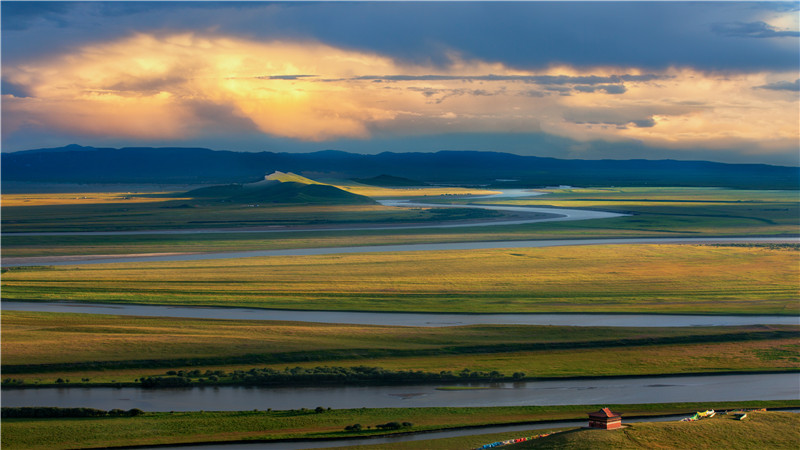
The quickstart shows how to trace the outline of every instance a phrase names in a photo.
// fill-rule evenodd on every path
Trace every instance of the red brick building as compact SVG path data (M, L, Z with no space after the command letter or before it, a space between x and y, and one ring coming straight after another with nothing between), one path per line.
M621 428L622 424L621 421L621 415L613 412L607 407L595 412L588 414L589 418L589 428L609 429L607 430Z

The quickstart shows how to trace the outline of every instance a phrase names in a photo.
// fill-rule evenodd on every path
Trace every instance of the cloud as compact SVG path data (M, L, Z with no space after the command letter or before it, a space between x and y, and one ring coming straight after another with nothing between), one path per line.
M781 30L764 22L759 21L746 23L741 22L727 23L718 23L711 26L712 31L720 35L731 37L758 38L773 38L800 37L800 31L785 30Z
M25 30L38 21L52 22L59 26L66 26L64 15L72 10L74 5L69 2L48 2L40 1L34 2L14 1L3 2L0 7L2 10L2 28L9 30Z
M194 139L213 134L221 136L259 135L310 142L462 133L517 134L541 132L576 140L634 141L671 148L718 148L750 146L758 152L795 146L800 133L797 98L776 103L774 90L788 87L776 81L796 76L796 72L716 73L676 67L658 71L634 67L602 66L587 68L561 64L527 71L492 60L481 60L450 53L447 64L416 64L379 53L355 50L307 40L258 40L217 33L199 33L139 33L120 39L85 45L56 57L37 58L3 66L3 140L19 139L19 133L57 133L101 139L122 138L157 141Z
M549 75L502 75L492 74L471 76L467 75L435 75L431 74L419 75L385 75L381 76L367 75L351 78L351 80L409 81L462 81L466 82L483 81L498 81L519 82L543 85L567 85L571 84L590 85L613 83L621 83L627 81L645 82L669 77L650 73L638 75L627 74L602 76L591 75L587 76ZM343 81L339 79L330 81Z
M296 75L288 74L286 75L274 75L255 77L260 79L277 80L298 80L304 78L312 78L316 75Z
M573 88L577 91L582 92L590 92L603 91L609 94L624 94L627 90L624 85L578 85Z
M27 91L24 86L16 85L13 83L3 80L0 88L0 92L2 92L2 95L8 95L19 98L27 97L30 95Z
M579 125L591 125L614 126L621 130L627 128L627 124L639 128L648 128L653 127L657 124L652 117L640 118L631 118L636 116L637 111L625 111L596 109L598 110L588 110L568 112L564 115L564 119L571 123Z
M651 116L650 118L638 120L634 120L629 123L631 123L636 127L641 128L645 128L654 127L656 123L654 119Z
M446 68L454 51L466 59L491 60L521 70L540 70L552 65L567 65L585 69L602 66L631 67L660 71L673 67L690 67L700 71L734 71L795 70L800 62L796 44L796 5L789 2L634 2L210 2L2 2L3 64L46 54L57 54L98 39L112 41L136 32L215 32L234 37L265 42L279 40L322 42L333 47L385 55L400 63ZM779 39L741 39L745 37L784 37Z
M794 82L786 81L781 81L765 84L767 85L758 86L756 87L760 89L764 89L780 91L782 90L787 91L800 92L800 79L796 79Z

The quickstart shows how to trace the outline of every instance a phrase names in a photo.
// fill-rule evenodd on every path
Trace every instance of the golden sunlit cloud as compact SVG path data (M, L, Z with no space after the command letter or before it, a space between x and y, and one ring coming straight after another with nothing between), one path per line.
M87 46L58 58L35 60L13 67L4 67L4 80L26 91L28 97L3 96L4 134L28 126L50 128L78 135L173 139L196 136L206 132L258 131L270 135L310 141L368 137L376 131L406 135L413 134L467 132L546 132L575 139L638 140L647 144L681 148L720 148L747 143L757 152L790 147L799 141L797 91L760 87L790 85L798 76L794 73L714 74L679 68L646 73L636 68L597 67L591 70L558 65L539 71L519 71L498 63L462 59L454 54L446 67L404 64L382 55L337 48L314 42L258 42L223 36L188 33L173 35L140 34L117 41Z

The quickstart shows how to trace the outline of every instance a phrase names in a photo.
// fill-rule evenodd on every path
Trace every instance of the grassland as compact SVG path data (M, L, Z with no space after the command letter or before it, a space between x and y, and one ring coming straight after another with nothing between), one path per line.
M798 247L633 245L558 248L258 258L213 261L3 269L2 299L336 310L473 312L616 312L799 315L797 275L800 261ZM659 329L492 326L425 328L97 316L3 311L2 316L3 374L29 384L48 385L60 377L87 384L130 383L144 376L162 375L168 370L247 370L254 367L378 366L393 370L525 372L527 378L799 370L798 326L663 328ZM224 251L407 243L608 237L796 236L800 227L798 192L683 188L557 189L545 196L505 200L506 204L600 209L632 215L613 219L473 228L265 233L202 233L187 235L78 236L3 236L3 257ZM576 407L395 409L389 410L151 413L138 417L67 419L3 419L3 448L84 448L123 445L263 439L343 437L345 425L409 421L419 430L522 421L579 418L603 405ZM3 231L71 231L318 226L415 223L497 218L497 214L464 209L392 208L377 206L247 206L150 195L109 194L3 195ZM694 435L713 443L716 435L729 433L751 448L782 445L772 434L795 440L797 424L776 419L772 427ZM630 415L648 411L665 413L750 406L798 406L797 401L765 403L611 406ZM457 202L451 190L395 190L349 185L346 190L363 195L394 197L426 196L425 201ZM637 425L631 437L656 446L687 442L681 430L651 431ZM470 448L495 439L475 436L436 442L437 448ZM397 448L429 448L422 444L397 444ZM377 434L371 429L357 435Z
M406 421L413 424L412 431L421 431L470 426L513 423L529 423L546 420L586 419L586 413L607 406L630 417L660 414L680 414L708 408L721 409L798 406L798 401L770 402L730 402L641 405L597 405L527 407L462 408L427 408L328 410L318 413L312 410L224 412L150 413L135 417L50 419L4 419L3 424L2 443L3 449L54 449L110 447L126 445L146 445L203 442L224 442L287 439L319 439L387 434L374 429L375 425L392 421ZM760 413L767 417L776 416L774 431L786 438L796 436L797 431L786 428L796 426L796 419L784 419L782 413ZM360 432L345 432L343 427L359 422L365 429ZM486 435L479 440L488 443ZM754 443L761 436L753 436ZM732 425L745 425L746 421ZM756 418L752 423L762 423Z
M313 256L246 258L223 260L52 267L46 270L37 267L8 269L2 278L3 299L44 300L67 300L91 302L329 310L458 312L588 312L730 314L798 314L798 247L665 245L625 245L455 251L352 254Z
M800 445L800 436L797 431L800 418L796 414L784 412L750 412L747 417L753 420L736 421L733 416L720 416L701 422L679 422L633 423L622 430L607 432L601 430L575 429L535 430L527 433L511 432L487 435L479 435L423 441L353 446L348 448L355 450L366 450L381 449L390 450L423 449L461 449L478 448L484 444L511 439L555 432L554 435L527 442L504 447L511 450L524 449L644 449L660 448L671 449L715 449L719 448L742 449L768 448L773 449L793 449Z
M279 322L153 318L3 311L2 316L3 368L4 379L24 380L26 385L53 385L57 379L88 380L85 384L131 383L143 377L165 375L168 370L232 371L261 367L283 370L287 365L311 368L318 366L376 366L392 370L420 370L433 373L445 371L458 372L465 368L483 372L499 371L507 376L522 371L527 378L571 377L800 370L800 326L776 326L660 328L623 328L489 325L435 328L393 327ZM223 375L222 384L230 381Z
M785 412L750 412L744 421L738 421L731 415L719 416L706 420L693 422L638 423L614 432L603 432L581 429L559 433L534 441L513 445L510 449L554 449L559 448L582 449L618 449L622 448L631 449L673 448L715 449L720 448L743 449L751 448L790 449L800 447L800 418L797 414Z
M164 230L187 228L197 229L208 228L276 227L375 223L386 224L445 220L449 218L446 211L435 213L422 209L404 209L377 205L343 204L339 205L270 203L258 204L242 204L210 199L184 197L182 193L159 192L145 193L79 193L4 194L2 198L2 224L4 232L93 231ZM346 191L362 195L394 192L405 196L490 194L494 191L459 188L440 188L405 190L350 186ZM488 212L476 211L470 213L475 217L492 217L500 214ZM320 184L309 180L311 184Z
M796 191L770 191L686 188L626 188L622 189L563 190L530 199L505 199L504 204L598 209L626 213L632 216L587 221L542 223L510 226L438 229L312 232L219 234L112 236L4 236L3 250L6 257L55 255L219 251L360 245L565 238L631 237L766 236L797 235L800 228L800 193ZM3 231L80 231L194 228L266 227L275 226L420 223L459 219L497 218L489 212L419 208L404 209L376 206L254 206L219 203L188 204L183 200L167 201L165 197L151 198L152 203L132 203L148 197L133 197L113 203L114 194L75 194L62 198L56 195L50 200L43 194L3 195ZM496 199L461 200L451 195L440 197L435 195L469 192L434 188L420 190L338 186L358 194L388 197L424 196L425 202L500 202ZM88 196L85 205L74 198Z

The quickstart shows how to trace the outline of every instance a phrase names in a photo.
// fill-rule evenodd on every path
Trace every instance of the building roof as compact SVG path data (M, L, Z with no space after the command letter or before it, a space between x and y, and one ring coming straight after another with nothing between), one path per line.
M605 407L596 412L590 413L589 414L590 417L611 418L616 418L620 417L620 414L612 412L608 407Z

